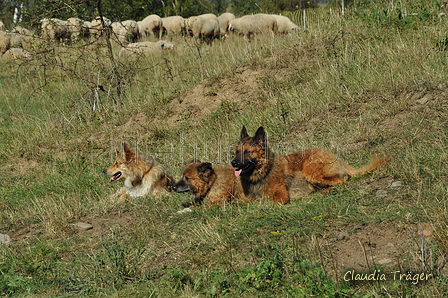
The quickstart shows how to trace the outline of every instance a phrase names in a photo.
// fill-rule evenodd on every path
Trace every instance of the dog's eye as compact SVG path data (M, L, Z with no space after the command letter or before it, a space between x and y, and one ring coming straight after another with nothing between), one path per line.
M184 176L184 180L186 181L190 180L190 178L186 176Z
M245 151L245 154L253 154L254 151Z

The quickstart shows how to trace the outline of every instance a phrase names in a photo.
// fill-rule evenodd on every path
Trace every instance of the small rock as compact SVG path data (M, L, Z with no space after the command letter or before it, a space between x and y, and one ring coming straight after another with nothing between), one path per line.
M429 99L425 97L422 98L415 101L417 102L415 103L420 104L425 104Z
M418 226L419 233L420 237L427 237L431 236L433 229L433 228L430 224L426 223L419 223Z
M9 235L4 234L0 234L0 244L6 244L6 245L10 243L11 241L11 239Z
M346 232L343 232L339 233L339 234L337 238L338 241L343 240L348 238L348 233Z
M383 190L378 190L376 193L376 197L379 198L385 198L387 195L387 191Z
M402 187L403 185L404 184L400 181L395 181L391 184L390 188L396 190Z
M69 224L69 227L72 227L70 228L86 231L94 228L93 227L91 224L80 222L73 224Z
M376 262L381 265L387 264L392 262L392 260L388 259L383 259Z

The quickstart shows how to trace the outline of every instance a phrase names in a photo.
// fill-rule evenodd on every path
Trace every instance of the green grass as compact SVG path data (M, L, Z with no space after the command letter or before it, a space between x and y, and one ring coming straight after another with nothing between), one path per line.
M224 42L198 48L183 39L176 39L176 50L135 63L119 63L118 73L122 76L123 89L119 90L109 60L94 46L56 47L23 64L0 61L0 232L12 236L13 244L0 246L0 295L23 297L77 296L112 297L326 297L439 297L446 296L446 269L440 265L448 243L447 230L447 105L446 20L435 18L439 10L435 4L403 0L401 6L391 3L384 8L371 3L348 10L345 19L318 10L309 20L306 31L294 36L260 37L249 43L234 36ZM176 214L188 197L178 193L159 200L151 197L120 203L112 198L121 185L109 184L102 170L112 162L121 140L156 158L178 179L186 163L195 157L218 164L228 164L243 124L252 134L261 124L267 129L272 148L279 153L285 154L312 147L326 147L356 166L364 164L374 152L389 156L392 162L372 174L351 179L347 185L333 188L326 196L319 191L285 206L275 206L269 202L195 209L192 213ZM417 230L417 223L430 222L435 230L426 250L431 258L421 261L418 248L402 258L403 266L415 272L431 272L435 278L416 286L405 282L364 283L344 283L341 272L335 269L337 261L326 245L341 230L355 233L362 227L385 222ZM206 99L214 100L214 93L230 94L208 115L194 110L175 123L165 121L174 114L176 105L201 82ZM94 223L94 232L79 232L67 226L78 221ZM239 80L242 73L250 73L255 82L253 90ZM398 191L391 191L384 181L388 179L404 183ZM386 189L389 195L382 200L376 196L377 189ZM107 91L98 91L99 101L94 103L97 82ZM424 97L429 100L423 104L415 103Z

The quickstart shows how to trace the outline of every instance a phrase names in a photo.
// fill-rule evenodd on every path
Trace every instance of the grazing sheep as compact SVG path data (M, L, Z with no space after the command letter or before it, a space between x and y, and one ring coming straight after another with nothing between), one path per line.
M156 53L160 53L164 50L169 50L174 49L174 45L172 42L165 40L160 40L155 42L148 41L133 43L129 44L124 47L120 49L119 55L119 59L133 56L137 57L141 55L145 55L146 56L152 53L152 54Z
M164 31L167 35L186 35L186 21L183 17L179 16L172 16L168 17L162 18L163 27Z
M85 28L84 27L84 23L81 19L73 17L68 19L67 18L67 22L71 37L72 40L77 40L83 37Z
M257 14L255 15L248 15L244 16L238 21L235 20L231 21L231 27L236 32L243 35L250 40L250 37L255 34L264 34L271 33L278 34L278 28L276 19L272 15L262 14Z
M68 22L55 18L48 19L46 18L42 20L41 21L42 37L50 39L50 40L65 41L70 39L70 32Z
M6 32L4 31L0 31L0 54L2 54L6 52L10 47L10 43L11 39L10 35Z
M13 33L9 33L10 37L10 47L13 48L21 48L23 46L23 42L21 36L19 34Z
M120 22L116 22L112 23L112 29L114 33L117 37L120 42L130 41L134 41L138 39L139 39L139 27L136 21L130 20L125 20L127 21Z
M231 13L226 12L226 13L221 14L218 18L218 22L221 29L222 29L227 33L229 32L228 29L230 21L234 20L235 19L235 15Z
M241 20L241 18L236 18L230 21L229 20L228 31L230 33L235 33L242 34L242 29L240 24Z
M97 16L93 21L92 19L90 30L90 36L96 38L102 36L106 29L107 30L111 30L111 28L112 22L108 19L104 17L103 18L103 22L101 21L101 17ZM104 21L104 25L103 27L103 23Z
M127 20L123 22L123 24L127 30L128 32L128 39L134 41L139 39L140 38L140 34L139 27L136 21L132 20Z
M33 32L21 26L16 26L12 31L12 33L17 35L19 36L21 40L20 47L22 47L25 49L30 50L37 44L33 36ZM13 41L12 44L16 43L17 45L17 41ZM19 47L19 46L10 45L12 46L10 47Z
M32 34L33 33L29 30L21 26L17 26L11 31L14 33L16 33L23 36L31 36Z
M211 13L205 13L207 14L198 15L199 17L203 17L209 19L213 19L217 21L219 24L219 20L218 18L215 14Z
M206 18L198 16L194 16L187 19L187 29L189 33L195 40L200 41L204 41L210 44L216 39L221 37L221 29L217 21L211 18Z
M163 20L157 15L150 15L146 17L142 20L143 21L138 22L139 28L141 35L146 37L150 36L156 38L156 37L160 39L162 37L163 31Z
M83 27L82 33L83 31L83 35L82 37L86 38L90 38L90 36L92 29L91 30L92 26L92 23L89 21L84 21L83 24L82 29Z
M28 52L21 48L10 48L10 49L6 51L3 55L3 58L6 60L26 59L30 58L30 54Z
M291 21L288 17L279 15L272 15L276 20L277 21L278 33L282 34L286 34L295 32L299 32L300 30L299 26L298 26Z

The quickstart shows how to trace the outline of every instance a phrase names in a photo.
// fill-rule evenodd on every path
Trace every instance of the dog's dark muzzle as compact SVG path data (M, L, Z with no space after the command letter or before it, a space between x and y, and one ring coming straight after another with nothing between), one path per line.
M177 183L171 188L175 191L175 192L180 193L186 192L190 190L191 190L190 186L186 184L182 181Z

